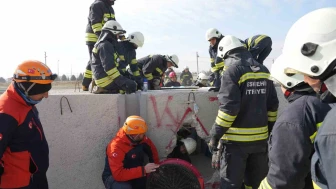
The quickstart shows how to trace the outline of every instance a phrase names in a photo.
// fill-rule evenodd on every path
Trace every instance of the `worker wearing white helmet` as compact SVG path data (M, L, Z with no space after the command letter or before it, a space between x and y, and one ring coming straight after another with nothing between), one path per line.
M210 85L209 80L209 76L208 76L204 73L200 73L197 78L194 85L196 86L203 87L209 87Z
M220 86L220 75L223 70L224 66L224 62L222 58L217 56L217 53L218 45L220 41L224 36L215 28L211 28L206 31L205 39L210 42L209 49L210 58L211 66L212 78L214 80L213 85L214 86L219 88Z
M245 188L258 188L260 183L267 174L268 170L267 141L277 116L277 111L279 103L273 81L269 80L269 72L267 68L253 59L251 55L237 37L227 35L219 42L217 55L224 59L227 67L222 76L221 81L221 86L218 94L219 110L214 124L210 132L211 138L209 145L210 151L213 151L213 164L218 165L216 161L218 156L222 156L220 159L221 166L215 166L216 169L220 169L221 184L220 188L233 189L240 188L244 180ZM220 142L224 149L221 154L218 154L218 143Z
M283 62L286 66L285 73L300 73L304 75L304 81L310 85L317 93L320 99L326 102L335 102L336 90L336 55L335 51L336 47L336 7L315 10L305 15L295 22L287 34L284 45L282 55ZM333 108L328 114L319 130L314 143L315 153L312 159L311 172L312 170L312 178L315 184L315 188L336 188L336 153L335 148L336 144L336 140L335 136L336 130L335 124L336 120L336 108Z
M323 103L315 96L315 92L313 90L308 84L304 82L304 76L301 74L285 74L284 70L287 64L282 61L282 57L280 57L272 64L271 77L281 85L281 88L284 95L289 104L282 112L283 112L277 119L272 131L272 136L269 140L269 170L267 176L260 185L259 189L280 188L313 188L310 173L310 168L311 156L314 151L313 143L318 129L327 114L331 109L330 105Z
M127 38L123 40L119 41L119 49L122 56L121 58L119 53L119 56L120 60L118 68L121 73L125 76L128 77L133 80L137 83L137 87L141 90L143 85L143 81L139 70L137 61L136 56L136 50L138 47L142 47L144 43L144 35L140 32L131 32L133 33L129 33ZM130 70L126 71L126 69L128 66Z
M193 77L191 72L189 71L189 67L187 66L185 66L181 74L180 75L181 85L184 86L191 86L192 84Z
M174 55L149 55L140 59L137 60L139 68L143 77L148 80L149 88L151 90L158 90L161 88L162 82L162 78L167 68L172 67L172 66L178 68L179 59L178 59L177 55L173 54Z

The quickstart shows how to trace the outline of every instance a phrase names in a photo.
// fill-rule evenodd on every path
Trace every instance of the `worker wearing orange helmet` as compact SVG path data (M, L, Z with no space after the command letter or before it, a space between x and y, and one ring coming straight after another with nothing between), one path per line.
M18 188L41 189L48 189L48 184L46 174L49 164L49 149L35 105L43 99L48 97L48 92L51 88L51 84L57 76L51 72L48 66L38 61L30 60L24 62L18 66L14 74L12 83L4 93L0 97L0 184L0 188Z
M159 159L157 149L150 139L145 135L148 129L145 120L139 116L129 116L122 127L108 145L106 151L106 159L105 166L102 177L106 189L115 189L119 188L128 189L142 189L146 188L146 174L153 172L159 167ZM146 154L149 160L148 164L144 165L145 161L144 160Z
M177 87L182 85L177 81L176 73L174 72L170 72L169 75L170 81L165 84L165 87Z

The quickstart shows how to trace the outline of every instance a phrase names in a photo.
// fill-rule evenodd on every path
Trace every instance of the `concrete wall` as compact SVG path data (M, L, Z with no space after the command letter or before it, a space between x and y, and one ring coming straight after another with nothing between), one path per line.
M169 146L173 147L173 142L174 135L184 122L192 122L193 111L188 112L188 108L194 109L193 103L188 105L188 97L190 93L190 100L194 100L192 93L195 94L195 101L199 108L195 118L199 121L193 122L199 129L204 138L209 131L215 119L218 109L218 101L216 97L216 93L203 90L194 91L188 90L170 90L146 92L128 95L94 95L87 92L77 92L75 93L71 90L58 91L52 91L48 99L43 100L38 106L40 116L49 145L50 149L50 166L48 173L50 188L86 188L94 189L104 188L101 179L101 174L104 166L105 152L106 145L114 136L117 131L122 125L127 116L132 115L140 115L144 117L148 123L149 129L148 136L153 140L157 147L161 157L165 157ZM71 112L65 99L62 100L63 114L61 116L60 105L60 100L63 96L67 97L73 112ZM280 91L278 90L281 103L280 112L286 104Z

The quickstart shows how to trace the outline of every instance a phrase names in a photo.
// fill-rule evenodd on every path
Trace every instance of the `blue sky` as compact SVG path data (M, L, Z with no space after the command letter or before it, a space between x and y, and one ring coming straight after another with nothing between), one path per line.
M127 32L140 31L145 35L145 45L137 50L138 58L151 54L177 54L180 59L180 69L188 65L192 71L196 71L196 52L200 54L199 63L200 70L206 70L210 68L209 62L208 43L205 39L205 33L207 29L212 27L217 28L225 35L233 35L242 39L258 34L267 34L273 39L273 51L265 62L269 68L273 59L280 55L284 39L289 28L296 20L308 12L319 8L336 6L336 0L117 0L114 7L117 20ZM36 59L44 61L44 52L47 52L47 63L54 72L67 75L71 73L76 75L84 71L89 57L84 39L89 7L93 0L17 0L13 1L0 1L0 16L2 20L0 33L1 39L1 63L0 76L5 77L11 76L17 64L26 59Z

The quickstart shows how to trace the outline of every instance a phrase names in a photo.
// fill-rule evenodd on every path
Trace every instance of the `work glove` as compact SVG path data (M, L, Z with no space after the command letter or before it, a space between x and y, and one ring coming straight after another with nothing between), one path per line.
M217 147L219 140L214 137L212 137L209 142L208 145L210 153L214 154L215 151L218 151Z
M161 80L158 78L154 78L153 80L149 81L150 89L153 90L160 90L161 89L160 82L161 84Z
M212 160L211 164L212 168L216 170L220 170L220 163L221 155L219 151L215 151L212 156Z
M139 77L135 77L134 79L137 84L137 88L138 90L142 90L143 88L143 81L142 77L138 76Z

